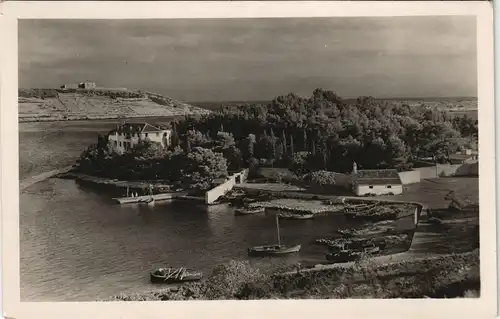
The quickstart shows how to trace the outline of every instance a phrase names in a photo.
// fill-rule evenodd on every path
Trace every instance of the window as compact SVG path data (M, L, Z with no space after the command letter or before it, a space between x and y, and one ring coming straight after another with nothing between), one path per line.
M392 188L392 185L387 185L386 188Z
M166 131L164 134L163 132L163 137L166 137L167 135Z
M370 185L369 188L372 189L373 189L373 186Z
M148 137L148 133L145 133L145 137Z
M115 147L119 144L118 143L117 141L114 141L114 145Z
M120 140L119 145L121 148L122 146L122 142Z
M156 134L157 138L159 136L159 132L157 132Z

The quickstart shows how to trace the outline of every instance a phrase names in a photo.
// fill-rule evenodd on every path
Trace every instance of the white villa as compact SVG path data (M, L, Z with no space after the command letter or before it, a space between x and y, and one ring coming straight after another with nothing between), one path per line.
M358 196L373 195L397 195L403 193L403 187L401 179L396 169L381 169L361 170L357 170L357 164L353 163L352 180L353 192Z
M111 131L108 135L108 140L111 146L117 153L122 154L126 151L132 148L139 143L139 141L148 139L152 142L160 143L163 147L167 147L171 145L171 129L162 129L154 125L146 123L126 123L117 126L117 128Z

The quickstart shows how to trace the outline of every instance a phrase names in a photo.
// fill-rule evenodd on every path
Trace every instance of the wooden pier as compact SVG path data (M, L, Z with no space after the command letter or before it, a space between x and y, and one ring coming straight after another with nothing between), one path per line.
M130 197L112 198L120 204L127 204L140 203L144 202L145 203L151 199L151 198L155 200L156 201L165 201L183 198L187 195L183 192L172 192L170 193L164 193L149 195L143 195L135 197Z

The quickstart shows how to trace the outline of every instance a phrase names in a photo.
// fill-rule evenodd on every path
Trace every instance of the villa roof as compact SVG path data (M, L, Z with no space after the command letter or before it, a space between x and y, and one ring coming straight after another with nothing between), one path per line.
M400 177L396 169L368 169L366 170L358 170L354 176L358 184L382 185L387 184L402 184Z
M140 133L147 132L154 132L163 131L160 127L147 123L123 123L125 124L118 125L116 129L114 129L109 133L112 134L118 132Z

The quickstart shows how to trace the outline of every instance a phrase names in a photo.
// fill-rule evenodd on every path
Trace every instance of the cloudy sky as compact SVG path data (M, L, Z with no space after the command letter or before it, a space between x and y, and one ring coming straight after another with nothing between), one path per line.
M441 17L337 18L291 19L201 19L167 20L20 20L19 25L19 87L58 87L63 83L72 83L84 80L95 80L100 86L146 89L186 101L263 100L291 92L309 96L316 87L329 89L344 97L367 95L379 97L431 97L476 96L477 79L476 68L476 30L474 17Z

